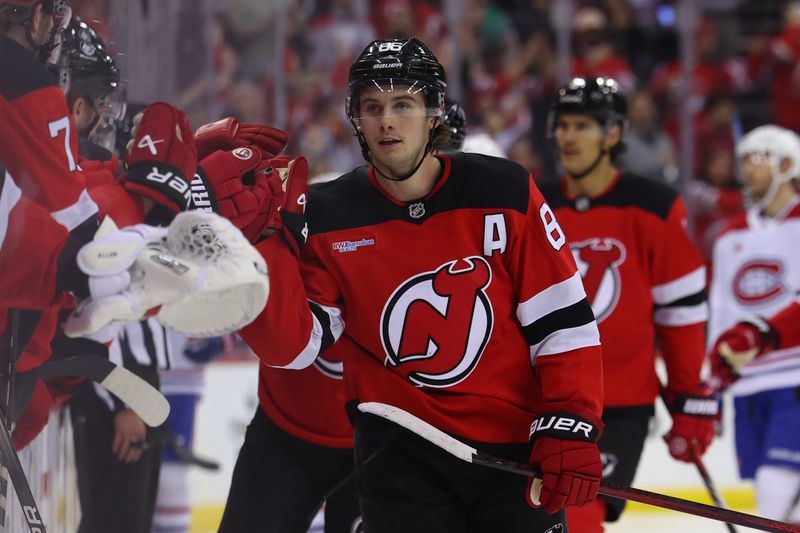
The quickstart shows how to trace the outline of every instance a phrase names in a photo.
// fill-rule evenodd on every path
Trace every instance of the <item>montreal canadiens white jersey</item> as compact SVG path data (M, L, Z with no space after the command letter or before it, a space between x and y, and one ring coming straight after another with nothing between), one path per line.
M713 274L710 299L711 315L708 338L709 346L713 346L720 334L742 320L754 316L769 318L788 305L795 299L800 286L800 196L779 217L766 218L753 208L718 239L713 249ZM742 369L741 378L730 389L735 396L748 395L767 390L784 388L800 384L800 346L774 351L753 360Z

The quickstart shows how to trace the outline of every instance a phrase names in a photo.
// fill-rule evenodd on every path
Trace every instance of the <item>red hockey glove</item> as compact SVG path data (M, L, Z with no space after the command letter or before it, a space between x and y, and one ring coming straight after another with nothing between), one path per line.
M204 159L199 164L198 174L203 176L212 188L217 204L218 213L227 218L238 228L243 230L253 223L265 209L269 210L273 203L282 201L283 192L280 180L268 161L264 160L259 151L245 146L229 151L217 151ZM261 225L262 229L264 225L263 219Z
M692 447L701 457L712 442L715 432L715 427L721 418L721 400L718 392L708 385L700 384L694 394L676 393L668 390L664 391L664 400L672 416L673 423L669 432L663 437L668 446L670 454L677 460L685 462L693 462Z
M588 504L595 499L602 476L602 464L597 443L604 423L593 413L584 407L572 402L561 402L544 405L531 427L531 439L534 444L530 459L530 464L539 468L542 474L541 491L538 504L532 491L534 478L530 478L526 492L526 500L530 506L537 508L541 506L546 512L553 513L566 506L579 506Z
M277 156L285 147L288 140L288 134L284 131L264 125L248 123L241 123L232 116L215 122L203 125L195 133L198 155L201 160L217 150L230 150L241 147L252 147L260 151L263 158L267 159Z
M710 356L713 376L720 390L723 390L739 379L742 368L752 360L777 347L778 343L778 335L766 321L757 317L746 321L740 322L720 335L713 347Z
M305 218L305 212L308 193L308 164L305 158L301 156L294 158L287 156L280 156L269 161L272 165L281 181L281 187L285 193L280 204L274 206L269 213L264 214L263 222L264 226L250 228L248 233L259 235L265 230L280 230L294 253L298 255L308 236L308 229ZM242 230L247 236L248 231Z
M157 102L147 106L137 129L127 161L128 171L123 178L123 184L126 189L152 199L158 204L166 207L174 214L190 208L193 193L197 193L190 184L194 177L197 164L197 153L194 143L194 139L185 114L178 109L164 102Z

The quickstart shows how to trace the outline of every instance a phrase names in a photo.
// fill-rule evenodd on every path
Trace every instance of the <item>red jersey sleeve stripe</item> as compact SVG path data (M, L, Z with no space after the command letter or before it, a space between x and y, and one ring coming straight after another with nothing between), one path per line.
M669 282L660 285L656 285L651 288L654 303L657 305L667 305L675 301L695 294L704 290L706 286L706 268L702 266Z
M0 248L5 239L8 229L10 213L21 197L21 190L14 182L9 173L5 172L5 177L0 194Z
M531 364L535 364L536 360L538 356L547 356L565 353L582 348L600 345L600 340L599 331L597 327L596 321L593 320L580 326L565 328L555 331L549 335L542 341L530 347Z
M77 201L71 205L67 207L52 213L53 218L62 225L71 231L98 212L98 206L90 197L88 191L85 190L81 192Z
M575 274L563 281L549 287L517 306L516 314L521 325L525 327L533 323L559 309L575 304L586 297L580 274L576 272Z
M708 302L703 302L689 306L674 306L657 308L654 313L654 323L663 326L684 326L707 321L709 317Z
M292 369L296 370L305 368L313 364L324 348L336 341L344 330L344 323L341 316L341 312L338 308L320 305L309 301L313 323L310 337L305 347L289 364L281 366L269 365L277 368Z

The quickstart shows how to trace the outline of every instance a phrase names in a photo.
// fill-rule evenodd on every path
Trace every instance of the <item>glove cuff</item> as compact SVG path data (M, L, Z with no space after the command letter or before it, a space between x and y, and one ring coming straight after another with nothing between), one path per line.
M150 198L159 204L165 206L175 213L187 210L190 205L192 192L189 181L184 177L182 172L178 167L159 161L140 161L131 164L122 182L125 189Z
M573 402L556 402L543 405L540 409L530 427L529 440L532 442L542 436L549 436L564 440L575 440L595 443L599 440L603 427L602 420L588 408Z
M665 398L668 409L673 416L677 414L708 418L718 419L721 414L721 400L719 392L712 392L708 394L687 394L683 393L667 392Z

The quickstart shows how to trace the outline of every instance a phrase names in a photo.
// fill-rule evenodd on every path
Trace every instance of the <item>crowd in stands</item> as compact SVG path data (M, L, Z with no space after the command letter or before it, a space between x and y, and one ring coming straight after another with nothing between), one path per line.
M279 15L279 3L256 0L229 0L219 3L214 61L218 107L244 121L280 125L290 133L289 152L307 156L312 176L331 175L352 168L362 160L343 108L349 62L371 39L416 36L436 50L448 72L460 72L460 78L447 81L458 88L468 119L468 133L490 135L508 155L545 181L558 174L547 124L547 113L559 74L553 0L536 0L314 0L285 3L285 12ZM800 132L800 2L783 0L698 0L692 43L694 67L689 97L683 95L678 3L659 0L574 0L570 70L573 75L614 77L626 92L631 112L620 167L681 188L691 214L696 241L707 258L714 238L730 215L742 211L742 199L732 150L736 137L768 121ZM693 175L680 176L680 114L682 105L689 105L694 126ZM76 11L97 22L99 33L108 32L108 0L75 0ZM280 24L286 42L279 74L287 96L280 114L274 109L277 71L274 64L276 24ZM450 28L452 5L457 7L458 29Z

